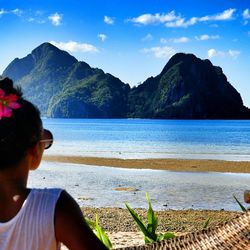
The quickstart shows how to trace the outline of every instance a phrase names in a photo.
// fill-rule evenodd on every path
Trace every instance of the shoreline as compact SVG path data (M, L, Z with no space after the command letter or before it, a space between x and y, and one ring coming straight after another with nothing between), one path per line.
M71 163L76 164L81 164L97 166L115 167L119 168L140 169L165 170L175 171L194 172L209 172L232 173L250 173L250 161L236 161L214 160L207 160L203 159L199 160L195 159L160 159L156 158L152 159L127 159L115 158L93 157L70 156L52 155L44 155L43 160L51 162Z

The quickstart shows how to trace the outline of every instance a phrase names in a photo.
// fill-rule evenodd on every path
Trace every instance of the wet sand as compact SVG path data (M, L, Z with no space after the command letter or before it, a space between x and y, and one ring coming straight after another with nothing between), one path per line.
M70 163L83 164L97 166L104 166L124 168L146 169L165 170L179 171L202 172L221 172L244 173L250 173L250 161L234 161L212 160L204 160L182 159L131 159L109 158L90 157L70 156L47 156L49 155L43 157L43 160L47 161L60 162Z

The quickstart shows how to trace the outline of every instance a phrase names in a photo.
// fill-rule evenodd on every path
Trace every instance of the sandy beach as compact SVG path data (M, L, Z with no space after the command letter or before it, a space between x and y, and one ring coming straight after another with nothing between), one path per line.
M47 161L58 162L73 163L87 165L126 168L162 170L201 172L221 172L244 173L250 173L250 162L244 161L201 160L177 159L129 159L107 158L89 157L67 156L44 156L43 160ZM114 248L144 244L143 234L141 234L132 218L126 209L120 208L102 208L84 207L82 210L85 217L94 220L97 213L98 215L100 224L109 236ZM165 210L163 211L156 211L159 219L159 224L158 231L161 232L171 231L178 235L203 229L204 222L211 217L210 228L221 223L232 219L237 216L239 212L226 211L222 210L218 211L214 210ZM145 209L136 209L137 213L146 221L147 213Z
M99 217L99 223L107 233L113 245L113 249L120 247L139 245L144 244L143 234L139 231L134 221L126 209L118 208L93 208L88 207L82 208L83 214L88 218L94 220L97 213ZM166 210L156 212L158 216L159 220L158 232L164 232L169 231L174 232L176 236L202 229L205 222L208 218L211 218L211 222L209 226L212 227L226 221L228 221L236 217L240 212L219 211L197 210ZM136 209L136 211L145 223L147 219L147 213L145 209ZM63 249L68 249L64 247Z
M97 166L104 166L124 168L149 169L180 171L205 172L221 172L244 173L250 173L250 161L234 161L212 160L204 160L182 159L130 159L108 158L91 157L69 156L50 156L48 155L43 157L43 160L47 161L60 162L70 163L83 164Z

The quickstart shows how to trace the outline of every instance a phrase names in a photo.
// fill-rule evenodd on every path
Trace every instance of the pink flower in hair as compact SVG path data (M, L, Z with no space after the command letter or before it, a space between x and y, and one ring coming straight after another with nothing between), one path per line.
M8 118L12 116L12 111L13 109L17 109L21 107L21 105L15 101L19 100L18 99L18 96L15 94L5 95L5 91L0 88L0 119L2 119L2 117L6 117Z

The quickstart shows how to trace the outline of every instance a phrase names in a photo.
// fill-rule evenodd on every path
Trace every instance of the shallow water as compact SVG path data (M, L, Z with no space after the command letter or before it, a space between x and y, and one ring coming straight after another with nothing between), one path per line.
M149 192L153 206L156 210L169 209L213 209L218 210L222 209L229 210L240 210L233 197L234 193L242 202L244 190L249 189L250 183L250 174L216 173L200 173L178 172L162 170L141 170L91 166L76 164L43 162L38 170L31 172L29 180L29 186L41 188L46 187L60 187L65 189L75 198L76 198L81 206L110 207L124 207L124 202L127 201L134 207L147 207L145 196L145 192ZM131 187L139 190L137 191L119 191L113 190L118 187Z

